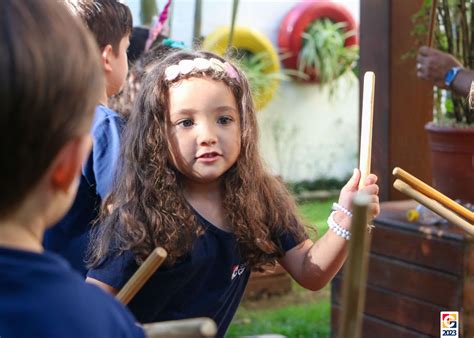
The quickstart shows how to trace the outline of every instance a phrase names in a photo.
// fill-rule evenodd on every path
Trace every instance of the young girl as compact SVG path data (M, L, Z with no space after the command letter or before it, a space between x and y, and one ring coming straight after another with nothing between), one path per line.
M340 268L345 259L350 218L351 198L357 190L360 174L357 169L341 192L337 208L328 221L340 231L328 231L316 244L310 240L298 215L295 203L283 183L266 171L257 148L257 123L248 82L241 70L212 53L179 51L170 55L154 67L145 79L124 136L123 163L116 186L103 210L105 218L98 230L92 248L88 280L115 294L123 286L155 247L164 247L168 253L167 264L155 273L128 306L141 323L205 316L215 319L219 337L223 336L240 302L251 270L278 261L298 283L311 290L318 290L327 284ZM379 213L377 177L369 174L362 190L370 196L369 218L375 217Z

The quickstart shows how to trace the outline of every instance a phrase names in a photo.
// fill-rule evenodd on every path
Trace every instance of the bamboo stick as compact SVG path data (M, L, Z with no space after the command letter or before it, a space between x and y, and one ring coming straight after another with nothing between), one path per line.
M462 57L463 65L467 68L470 64L470 58L469 33L467 14L467 10L465 0L460 0L458 7L459 14L458 14L460 22L460 29L461 31L459 39L461 40L460 43L462 47L459 50Z
M345 265L342 295L342 313L339 328L339 338L357 338L361 337L361 331L363 311L365 302L365 294L367 278L368 258L369 254L365 244L365 242L371 239L367 235L367 211L370 201L369 196L363 193L357 193L353 199L352 206L353 217L351 227L351 237L349 247L348 259Z
M200 45L202 41L201 37L202 17L202 0L195 0L194 18L193 37L192 45L195 47L200 46Z
M437 0L432 0L431 10L430 15L430 21L428 35L427 45L428 47L432 47L434 34L434 30L436 19L437 4Z
M340 325L340 333L339 337L344 338L353 337L360 338L362 312L364 307L368 264L368 253L370 249L371 236L367 229L367 206L370 202L368 196L359 192L353 199L353 216L351 230L351 236L348 261L346 265L343 294L343 312ZM374 72L366 72L364 76L362 110L359 164L361 175L358 188L361 189L365 186L365 179L370 174L371 166L372 135L374 102L375 76Z
M375 92L375 74L372 72L366 72L364 75L363 91L362 114L361 132L360 141L359 167L361 174L358 188L361 189L364 187L366 177L370 174L371 170L372 137L373 131L374 96ZM365 232L366 239L363 243L363 252L369 252L371 244L371 235L369 230ZM359 292L359 296L362 300L360 301L363 305L365 298L365 288L361 288ZM367 261L360 267L363 269L367 269ZM367 222L365 226L370 228ZM367 272L366 271L361 273L362 275Z
M398 179L393 184L394 188L412 198L425 206L434 212L447 220L451 223L461 228L470 235L473 236L474 234L474 228L473 224L468 222L456 214L439 203L433 200L414 189L404 182Z
M371 162L372 139L373 119L374 100L375 80L375 74L372 72L366 72L364 76L363 91L362 114L361 128L360 143L359 168L361 172L361 177L359 183L359 189L361 189L364 185L366 177L370 174Z
M443 24L445 29L446 37L447 35L448 51L449 53L455 55L454 50L453 39L453 35L451 23L450 13L448 0L442 0L442 12Z
M453 211L467 220L472 223L474 223L474 213L467 209L462 206L443 194L404 170L398 167L393 169L393 175L399 179L410 185L411 187L430 198L436 201L445 207Z
M470 2L470 14L471 18L470 22L470 35L471 39L470 44L471 47L469 55L469 67L472 69L474 69L474 21L472 18L474 18L474 1L472 0Z
M117 295L116 298L125 305L129 303L130 301L143 286L163 262L168 254L163 248L159 247L154 249L148 257L144 262L124 286Z
M181 337L212 337L216 335L217 331L217 327L213 320L206 318L194 318L192 319L187 319L146 324L142 325L145 333L148 338Z
M233 0L232 12L231 19L231 23L229 33L228 43L227 47L227 51L228 53L230 49L233 45L233 41L235 25L238 8L239 4L239 0Z

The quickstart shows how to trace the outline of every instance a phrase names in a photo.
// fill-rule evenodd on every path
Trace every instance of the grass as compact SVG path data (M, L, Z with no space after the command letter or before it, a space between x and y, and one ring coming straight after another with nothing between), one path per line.
M225 337L241 337L269 333L278 334L294 338L325 338L330 336L330 308L329 285L319 292L312 292L304 289L294 282L291 294L258 301L243 301ZM330 212L333 200L302 203L299 207L303 219L316 229L310 231L310 238L321 237L327 230L326 220Z
M238 337L269 333L278 334L294 338L324 338L329 337L329 333L330 327L329 323L330 303L328 298L317 303L313 303L296 305L291 305L275 310L265 310L251 311L243 309L239 310L239 317L237 317L236 323L232 324L226 336L227 337Z
M303 203L299 205L299 209L304 220L311 226L315 227L316 232L310 230L310 237L314 240L324 235L328 228L327 223L327 217L328 217L333 204L336 200L330 199L325 201L315 201Z

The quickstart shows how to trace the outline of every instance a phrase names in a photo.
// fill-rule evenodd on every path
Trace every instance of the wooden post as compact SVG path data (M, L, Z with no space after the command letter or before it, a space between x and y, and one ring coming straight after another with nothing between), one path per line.
M186 338L214 337L217 332L217 327L213 320L206 318L195 318L191 319L187 319L146 324L142 325L147 337L152 338L177 337Z
M368 253L365 243L369 238L367 235L367 209L370 202L368 195L361 193L357 193L353 199L352 208L353 215L351 229L351 237L349 245L349 249L348 258L345 265L342 295L342 313L340 323L339 338L361 338L361 333L362 319L364 306L368 264Z
M116 298L125 305L129 303L129 302L143 286L163 262L168 254L163 248L159 247L154 250L124 286L117 295Z

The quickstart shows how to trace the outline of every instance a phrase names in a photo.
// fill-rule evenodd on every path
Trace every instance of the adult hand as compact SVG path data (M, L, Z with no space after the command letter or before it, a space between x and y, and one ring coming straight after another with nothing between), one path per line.
M462 67L462 64L453 55L437 50L439 49L430 48L426 46L423 46L419 48L417 59L417 76L425 80L432 81L438 88L449 89L444 82L444 77L449 70L454 67Z

